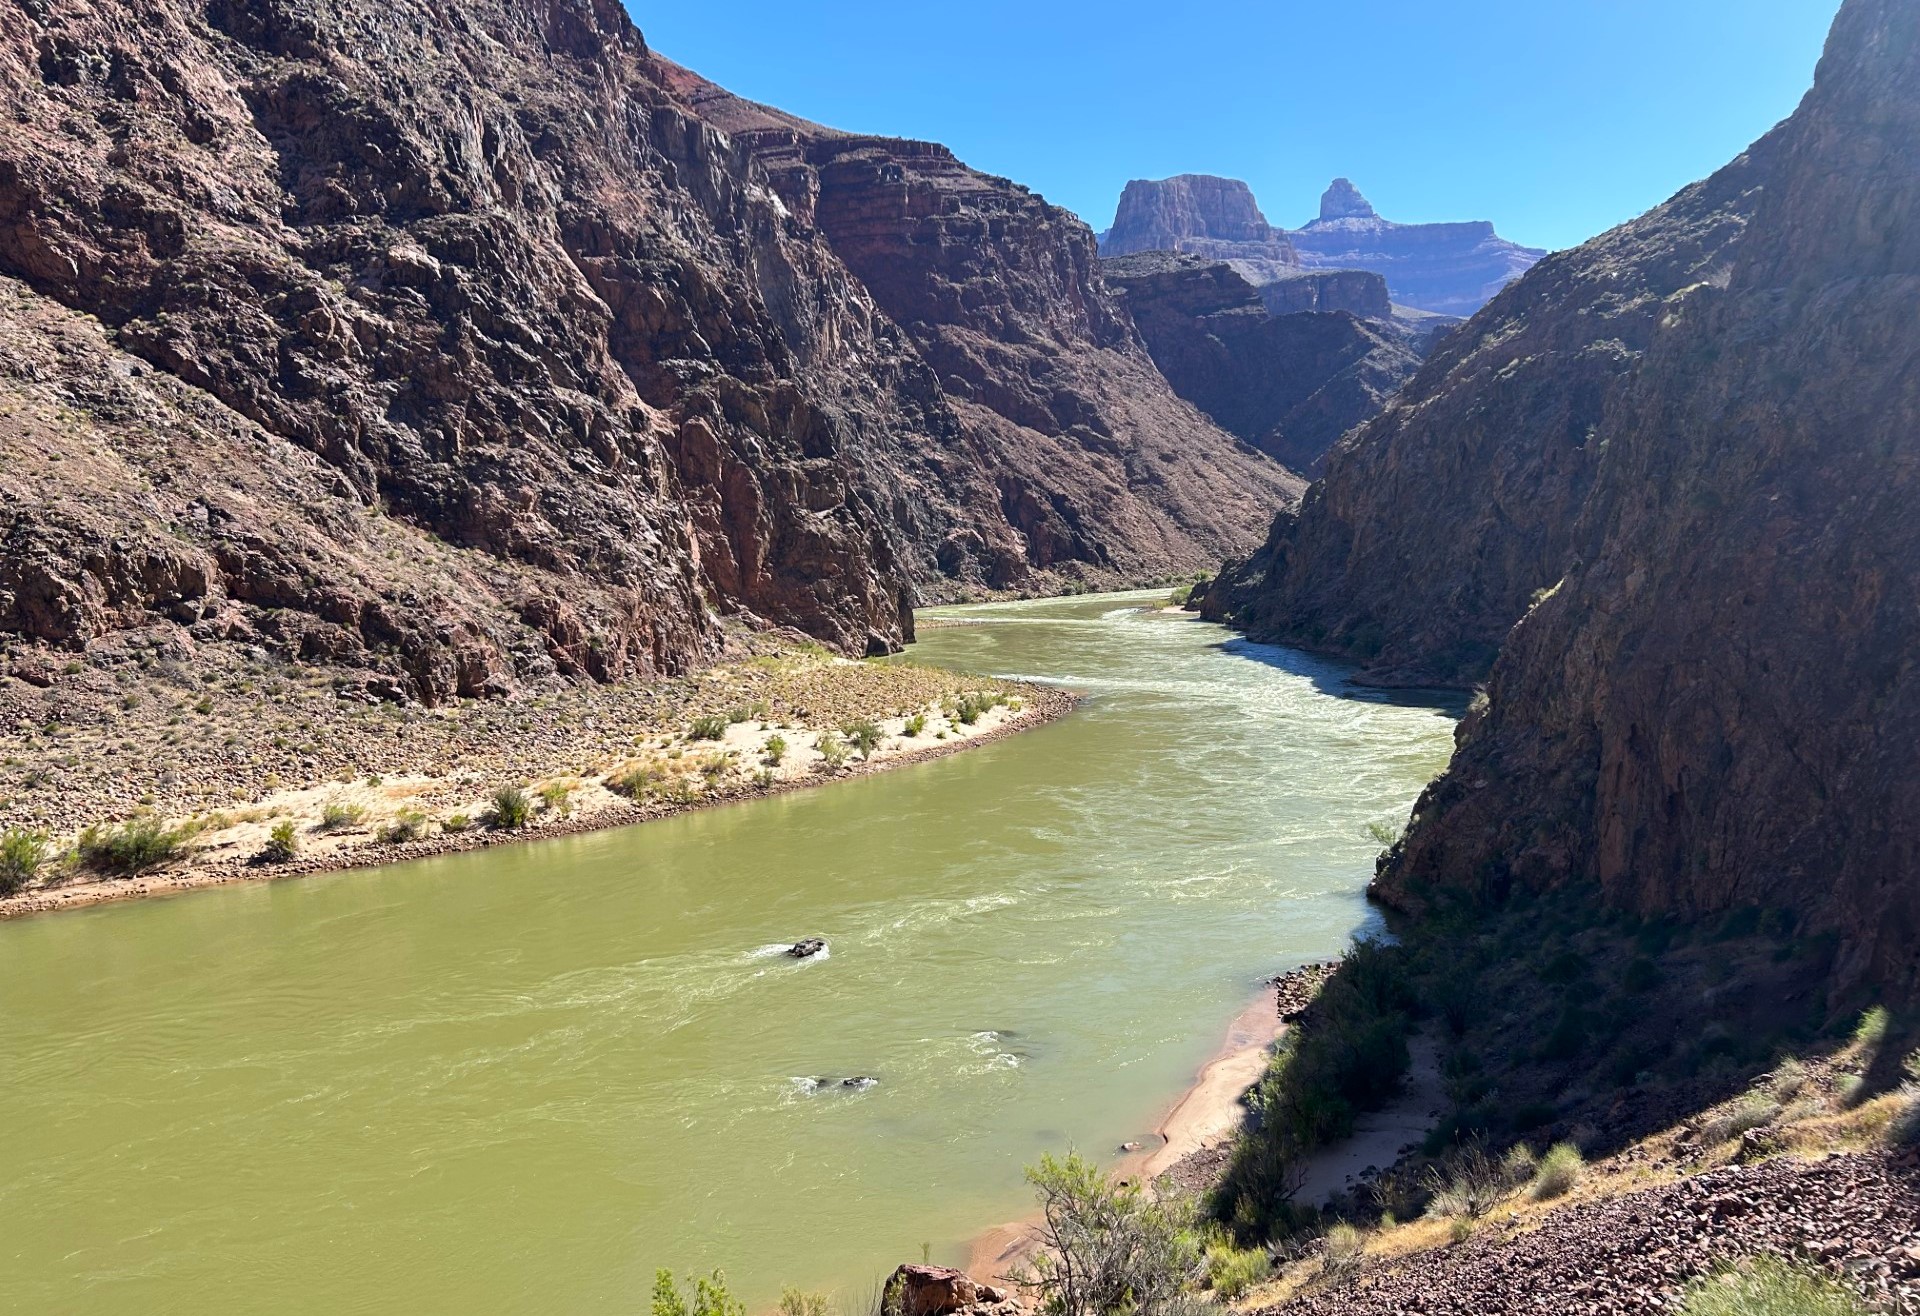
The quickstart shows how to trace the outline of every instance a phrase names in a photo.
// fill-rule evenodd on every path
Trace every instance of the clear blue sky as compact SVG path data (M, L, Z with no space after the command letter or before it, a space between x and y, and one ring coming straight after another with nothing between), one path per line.
M1140 4L1127 0L981 0L965 5L872 0L703 0L656 5L627 0L653 48L740 94L842 129L944 141L972 166L1016 179L1104 229L1127 179L1203 171L1247 179L1271 221L1295 227L1315 215L1319 193L1334 175L1349 175L1383 214L1402 221L1489 218L1514 240L1549 247L1570 246L1653 205L1728 160L1791 110L1808 85L1838 0L1340 0Z

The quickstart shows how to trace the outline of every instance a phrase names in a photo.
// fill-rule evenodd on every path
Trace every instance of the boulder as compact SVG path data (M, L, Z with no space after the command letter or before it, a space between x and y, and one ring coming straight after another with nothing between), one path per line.
M827 942L821 938L814 937L803 939L787 949L786 954L797 959L807 959L819 954L827 949Z

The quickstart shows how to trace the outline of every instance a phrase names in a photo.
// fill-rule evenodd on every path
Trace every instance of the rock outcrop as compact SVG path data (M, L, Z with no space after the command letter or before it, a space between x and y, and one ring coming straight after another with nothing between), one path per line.
M1381 218L1350 181L1341 177L1324 193L1318 218L1288 236L1304 269L1362 268L1384 275L1395 303L1442 314L1470 315L1491 300L1499 291L1547 254L1544 250L1525 247L1500 237L1489 222L1403 224Z
M1364 664L1362 678L1375 684L1469 686L1484 679L1510 627L1589 545L1585 507L1603 449L1597 437L1614 389L1638 368L1675 296L1699 283L1726 280L1733 249L1757 200L1767 147L1764 142L1720 172L1639 218L1574 250L1550 256L1438 347L1382 414L1327 456L1324 472L1296 513L1281 513L1263 549L1222 573L1208 599L1207 612L1260 638L1342 655Z
M1271 313L1263 295L1225 263L1169 253L1145 253L1102 261L1104 278L1122 297L1162 373L1178 392L1223 426L1295 470L1312 471L1328 448L1348 429L1375 414L1419 363L1415 353L1388 323L1366 323L1349 314L1320 312Z
M1130 321L1101 283L1093 234L1078 219L1018 185L971 170L940 145L843 133L744 100L660 60L668 81L702 116L731 135L763 167L798 226L818 232L915 343L950 401L969 457L999 492L998 511L1022 537L1028 567L1071 566L1084 580L1115 582L1181 566L1204 566L1259 538L1269 507L1295 503L1304 482L1252 453L1185 403L1160 375Z
M1271 227L1244 181L1204 175L1184 175L1162 180L1132 180L1123 190L1112 226L1099 237L1100 254L1114 257L1154 251L1180 252L1228 262L1250 281L1257 284L1300 273L1301 261L1284 231Z
M0 89L10 120L0 145L0 389L21 423L0 429L0 628L22 642L76 648L150 624L385 673L396 697L436 701L554 675L608 680L684 669L715 652L718 613L798 627L848 652L883 652L910 637L912 601L968 587L1029 588L1068 578L1100 583L1206 563L1299 486L1175 397L1093 278L1092 238L1008 183L1005 213L962 207L946 221L940 276L979 266L963 303L1006 282L1001 301L955 330L947 359L877 269L872 289L746 147L691 105L612 0L146 1L130 6L28 1L0 31ZM860 193L828 180L821 191L836 232L859 225ZM879 181L868 200L898 200L884 162L849 167ZM1009 249L1036 267L1016 286ZM876 231L912 218L872 210ZM74 348L48 358L47 334Z
M1024 1308L1007 1290L976 1281L964 1272L946 1267L912 1263L899 1266L889 1280L885 1289L890 1307L896 1303L901 1316L1014 1316Z
M1920 485L1920 333L1910 309L1920 288L1920 12L1903 0L1846 0L1807 99L1747 160L1760 191L1726 269L1664 299L1637 369L1612 387L1589 443L1596 453L1574 561L1506 641L1483 708L1464 722L1453 766L1424 793L1405 840L1377 883L1382 897L1412 907L1449 884L1497 896L1507 887L1591 886L1620 908L1701 918L1738 908L1786 910L1804 933L1836 935L1840 983L1873 982L1898 995L1920 991L1920 891L1913 879L1920 850L1920 518L1912 513Z
M1324 271L1368 271L1382 276L1394 304L1451 316L1470 315L1547 253L1500 238L1489 222L1402 224L1381 218L1349 179L1337 179L1323 196L1319 216L1298 231L1269 225L1244 182L1202 175L1185 175L1158 181L1134 180L1125 187L1112 227L1101 238L1102 254L1116 256L1152 250L1176 251L1227 261L1254 283L1264 284Z

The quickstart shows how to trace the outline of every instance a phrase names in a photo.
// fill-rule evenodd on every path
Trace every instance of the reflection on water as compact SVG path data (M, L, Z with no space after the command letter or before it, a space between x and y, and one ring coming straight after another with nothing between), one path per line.
M0 925L0 1220L0 1308L83 1312L432 1310L630 1312L643 1306L654 1267L724 1268L757 1306L787 1281L862 1296L873 1277L927 1244L951 1258L975 1229L1023 1209L1022 1164L1068 1142L1098 1153L1140 1133L1189 1078L1262 975L1333 952L1371 917L1359 896L1376 848L1366 824L1396 821L1448 753L1455 706L1350 689L1338 664L1228 638L1220 629L1113 596L951 610L973 624L926 628L914 660L1066 683L1088 699L1064 722L930 764L643 826L296 882L232 888ZM783 952L802 936L826 937L830 951L803 961Z

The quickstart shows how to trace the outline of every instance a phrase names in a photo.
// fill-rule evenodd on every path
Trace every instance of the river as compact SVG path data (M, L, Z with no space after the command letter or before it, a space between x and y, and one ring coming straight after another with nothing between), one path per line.
M756 1311L786 1283L835 1292L852 1312L896 1261L963 1258L970 1235L1027 1209L1022 1165L1070 1144L1101 1156L1153 1126L1266 975L1331 954L1374 919L1360 895L1378 845L1367 824L1395 824L1448 755L1457 709L1348 688L1339 664L1244 642L1193 618L1142 610L1136 594L929 611L914 661L1064 683L1088 698L1064 721L931 763L634 827L304 880L237 886L0 924L0 1310L76 1313L418 1311L628 1313L643 1311L655 1268L724 1269ZM829 939L828 955L794 963L776 948L809 934Z

